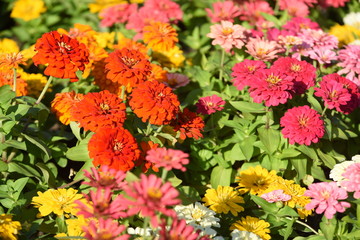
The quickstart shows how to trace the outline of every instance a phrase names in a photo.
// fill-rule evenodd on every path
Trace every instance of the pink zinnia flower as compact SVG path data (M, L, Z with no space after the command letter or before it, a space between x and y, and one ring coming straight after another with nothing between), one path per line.
M127 206L128 210L127 214L130 216L138 214L140 212L141 216L150 217L152 226L157 228L158 224L157 213L161 213L167 216L171 216L172 217L176 216L175 211L169 207L180 204L181 200L177 198L180 193L172 186L170 182L162 183L162 179L153 174L147 176L141 173L140 180L129 183L124 189L125 194L128 198L123 197L121 202L123 206Z
M91 169L91 173L86 170L85 171L84 175L86 176L85 177L89 178L90 182L84 182L81 184L86 184L95 188L108 188L112 190L119 190L126 184L124 180L126 176L125 172L122 171L109 168L110 167L106 165L102 165L100 169L97 169L93 167Z
M196 104L197 109L197 113L205 115L209 115L216 112L216 111L220 111L225 107L221 106L224 105L226 102L220 97L214 94L215 95L205 97L201 97Z
M290 31L291 34L296 36L300 33L301 29L320 29L318 23L312 21L308 18L300 17L295 17L293 18L292 18L285 24L281 27L285 30Z
M162 221L161 228L159 233L160 237L159 240L179 239L194 240L198 239L199 235L192 226L186 224L185 218L180 220L177 218L173 218L173 220L172 224L169 229L166 225L166 221L164 220Z
M298 36L305 42L310 45L313 50L318 49L326 49L330 50L337 49L338 47L338 39L334 36L327 33L322 30L306 29L302 29L299 34ZM304 56L309 56L307 55L306 55Z
M206 37L213 38L212 45L219 45L223 48L228 52L234 47L240 49L244 46L244 42L243 41L245 37L244 33L246 29L240 25L236 24L235 25L232 23L228 21L221 21L221 24L216 24L211 26L210 29L210 33L208 33Z
M239 63L235 64L233 68L232 69L233 73L230 75L235 78L232 81L234 85L238 90L242 90L245 86L251 86L252 82L254 78L254 74L258 71L266 68L266 64L264 62L260 61L251 60L245 59L245 60Z
M340 185L346 189L346 191L350 192L354 192L354 198L359 199L360 197L360 163L354 163L347 167L345 171L342 175L345 179L345 180L340 182Z
M330 64L332 60L333 61L337 60L337 56L335 52L333 50L318 48L308 52L309 58L313 59L317 61L321 64Z
M184 152L180 150L161 148L154 148L156 149L151 149L147 152L146 159L147 161L153 163L157 168L164 167L168 172L172 169L178 169L184 172L187 170L183 165L187 165L189 162L189 154L185 153Z
M278 57L276 54L277 54L282 51L283 51L276 41L271 41L261 38L251 38L246 45L246 52L250 54L255 60L268 61L274 59Z
M146 0L144 4L144 7L153 14L157 14L161 13L161 14L166 16L168 20L168 21L172 21L177 22L178 20L182 20L183 14L183 13L179 5L173 1L169 0Z
M297 0L280 0L279 2L279 6L280 10L286 10L289 14L290 16L297 17L304 17L308 16L309 12L309 8L304 2Z
M207 8L205 9L207 13L210 18L212 23L215 23L220 22L224 20L225 21L234 22L234 18L239 16L240 14L240 8L232 1L224 1L222 2L216 2L212 4L213 11L210 10L212 9Z
M325 133L324 122L321 118L320 114L315 110L306 105L307 106L294 107L288 110L280 120L280 123L283 128L281 132L285 138L289 139L290 144L296 144L294 143L309 145L313 143L317 143L324 134Z
M278 69L273 67L270 69L263 69L256 73L254 80L249 89L250 95L256 103L260 103L265 102L265 106L275 106L286 103L288 99L291 99L294 92L294 84L292 76L287 75Z
M128 234L124 234L120 236L120 234L125 233L126 233L126 227L123 225L119 225L118 222L112 219L105 219L101 218L97 220L91 220L88 225L82 227L85 234L85 238L89 240L125 240L129 239L130 236Z
M170 87L174 90L180 87L185 86L190 82L189 78L185 75L178 73L168 73L166 74L167 80L163 83Z
M120 4L114 5L106 8L102 10L99 14L100 18L102 19L100 25L103 27L110 27L115 24L118 23L123 23L127 22L129 18L132 13L137 11L137 4L134 4L122 3Z
M100 217L107 218L109 217L114 219L127 216L125 212L126 208L119 200L118 202L119 196L112 201L112 194L111 189L108 188L104 189L97 189L96 192L92 191L89 192L89 195L85 195L87 201L85 202L79 200L75 201L77 203L79 210L78 214L82 215L86 218L90 218L93 217L98 218Z
M283 202L290 200L292 198L291 195L285 194L283 190L279 189L280 190L274 190L270 192L262 194L260 197L271 203L277 202L280 201L285 201Z
M337 8L345 6L345 3L349 1L350 0L319 0L319 5L320 5L325 8L332 7Z
M355 74L360 74L360 66L359 62L360 56L360 45L348 45L343 49L339 50L338 54L338 58L339 62L337 65L343 68L337 73L340 74L347 74L346 77L347 78L352 81L358 86L360 86L360 81L356 79Z
M287 75L292 76L294 79L294 89L296 94L301 94L305 93L306 90L315 85L316 73L316 68L311 64L305 61L300 61L294 58L288 57L281 57L274 62L272 67L276 68L283 72Z
M251 25L256 26L260 26L265 19L264 18L261 14L261 12L273 15L274 13L272 8L268 2L262 0L258 0L256 1L248 1L242 2L241 7L242 5L241 11L240 20L244 21L248 21Z
M305 191L304 195L312 198L311 202L304 207L308 210L316 209L315 213L319 214L323 213L327 219L332 219L336 212L344 212L346 207L347 208L351 206L351 204L347 202L341 202L337 201L347 199L348 196L346 190L338 187L336 182L322 182L318 183L314 183L309 186L309 190Z

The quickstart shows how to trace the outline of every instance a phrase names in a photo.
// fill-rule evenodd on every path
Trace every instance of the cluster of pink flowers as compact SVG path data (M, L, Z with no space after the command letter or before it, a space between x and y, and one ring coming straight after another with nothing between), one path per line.
M360 67L358 63L360 56L360 46L358 45L348 45L343 49L339 50L338 54L338 58L339 62L337 65L343 68L337 73L340 74L346 74L346 78L347 78L353 82L358 86L360 86L359 73L360 75Z
M136 12L138 7L137 4L122 3L112 6L108 7L102 10L99 14L100 18L102 19L100 24L104 27L110 27L118 23L126 23L129 19L130 15L134 12Z

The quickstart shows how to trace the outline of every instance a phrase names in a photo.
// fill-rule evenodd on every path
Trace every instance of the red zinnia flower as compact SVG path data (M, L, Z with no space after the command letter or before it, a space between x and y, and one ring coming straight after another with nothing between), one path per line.
M127 171L133 168L135 164L133 163L139 158L140 154L137 143L135 139L128 130L120 127L116 128L103 128L98 130L91 138L88 145L89 156L94 159L93 162L94 166L101 165L107 165L111 168L118 170Z
M133 90L129 104L135 114L145 122L148 121L152 124L157 125L165 125L170 123L170 121L174 119L179 110L180 103L178 100L177 96L173 93L171 88L162 83L155 81L147 81L141 84L140 84Z
M290 145L295 143L309 145L312 143L317 143L321 137L323 137L325 131L324 126L324 122L321 118L320 114L315 110L306 105L306 106L295 107L288 110L280 120L281 127L285 127L281 131L284 137L289 139Z
M89 63L89 53L85 45L77 40L72 38L65 34L61 35L56 31L53 31L48 33L43 34L41 38L38 39L35 45L36 55L32 58L35 64L35 65L44 64L48 64L44 72L45 75L52 76L58 78L69 78L73 82L79 81L75 73L79 70L83 71L85 68L85 64Z
M204 137L201 133L205 125L203 119L195 113L190 111L188 108L184 108L183 112L178 113L178 118L170 124L174 127L174 131L180 131L180 139L185 140L187 137L190 138L198 139Z
M220 97L214 94L215 95L205 97L201 97L196 104L197 109L197 113L205 115L209 115L218 111L220 111L225 107L221 106L224 105L226 102Z
M266 67L265 63L262 61L258 61L245 59L245 60L239 63L235 64L232 70L233 72L231 76L235 78L232 81L234 85L238 90L242 90L245 86L251 86L252 82L254 78L254 74L260 69L265 69Z
M105 59L106 64L105 68L108 70L107 74L107 78L112 81L117 82L122 85L127 86L129 84L131 88L136 86L140 83L144 82L151 73L151 67L150 63L138 50L130 49L123 48L123 49L115 51L109 54L109 57Z
M125 120L126 116L126 107L121 98L114 94L111 94L109 91L105 90L100 92L91 92L85 95L83 99L75 105L71 112L72 119L79 122L80 126L84 128L85 131L89 130L95 132L102 127L117 127L122 126Z

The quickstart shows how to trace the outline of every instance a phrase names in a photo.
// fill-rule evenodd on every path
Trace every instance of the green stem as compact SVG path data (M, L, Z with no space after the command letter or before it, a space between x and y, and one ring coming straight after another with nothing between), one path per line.
M147 239L148 237L146 235L147 231L145 230L148 228L150 219L149 217L145 217L144 219L143 228L143 239Z
M163 167L162 172L161 179L165 182L167 175L168 171L164 168Z
M39 104L43 98L52 81L54 79L52 78L54 77L50 76L40 95L36 102L35 103L35 104Z
M81 178L77 180L75 180L67 184L63 185L57 188L60 188L58 189L62 188L66 188L71 186L85 179L84 178L83 176L82 178Z
M297 223L306 227L310 230L317 235L319 235L319 233L311 227L305 223L298 220L296 220L296 224ZM286 219L293 220L292 218L288 217L286 217Z
M15 93L16 95L17 83L17 72L16 68L13 68L13 90Z
M324 109L321 115L323 118L325 115L325 113L327 109L327 106L325 105Z
M123 85L120 87L122 88L121 91L121 96L120 96L122 101L125 102L124 98L125 94L126 87L127 86Z
M220 66L219 77L219 83L221 87L221 91L223 87L223 81L222 83L223 79L224 67L225 55L225 51L226 50L222 49L221 58Z
M270 125L270 119L269 114L271 110L270 107L266 107L266 123L265 128L268 129L269 129Z

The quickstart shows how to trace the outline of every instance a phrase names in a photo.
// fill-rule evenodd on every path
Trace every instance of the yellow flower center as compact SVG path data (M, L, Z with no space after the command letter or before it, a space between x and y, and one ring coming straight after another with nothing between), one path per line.
M113 184L115 180L113 176L108 174L100 173L100 180L99 178L98 183L102 186L107 186Z
M59 50L60 52L64 53L64 52L72 50L71 46L67 44L64 42L58 42Z
M204 216L204 212L198 209L195 209L191 214L192 218L196 220L197 220Z
M301 66L297 64L292 64L291 66L291 70L295 72L297 72L301 71Z
M114 148L113 146L114 151L122 151L123 147L123 143L116 140L114 142Z
M275 84L282 80L282 79L277 76L276 76L272 74L270 74L267 78L266 80L268 83Z
M223 35L227 36L233 33L234 31L232 28L228 27L224 28L222 31Z
M110 106L106 103L100 103L100 107L102 110L106 112L110 110Z
M327 191L325 191L321 193L321 196L326 200L330 197L330 193Z
M98 234L98 239L106 240L110 240L114 239L114 236L106 230L104 231L106 232L103 231L99 233Z
M308 119L309 121L308 117L304 116L303 116L301 117L300 117L298 121L299 123L302 127L306 127L307 125Z
M166 155L162 158L167 161L171 161L172 159L172 157L168 155Z
M137 64L139 61L128 57L127 56L123 56L122 58L121 56L121 59L125 65L126 65L130 68Z
M147 190L148 196L152 199L157 200L161 198L163 194L162 193L160 189L156 188L150 188Z
M249 71L249 72L253 72L255 69L255 67L253 66L247 66L247 67Z

